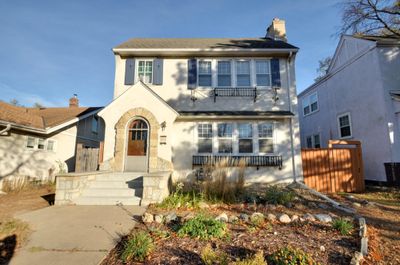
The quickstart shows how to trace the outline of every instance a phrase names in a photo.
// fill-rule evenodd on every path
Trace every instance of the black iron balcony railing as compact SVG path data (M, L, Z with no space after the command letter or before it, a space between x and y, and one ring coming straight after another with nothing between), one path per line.
M212 96L214 97L214 102L216 102L216 98L219 97L248 97L253 98L254 102L256 101L257 97L257 87L229 87L225 88L219 87L213 88L213 92Z
M246 155L239 155L235 156L225 155L194 155L192 161L192 166L215 166L216 163L224 161L227 166L238 166L240 162L240 164L250 167L257 167L258 170L260 166L261 167L277 167L282 170L283 161L282 160L282 156L258 155L254 156Z

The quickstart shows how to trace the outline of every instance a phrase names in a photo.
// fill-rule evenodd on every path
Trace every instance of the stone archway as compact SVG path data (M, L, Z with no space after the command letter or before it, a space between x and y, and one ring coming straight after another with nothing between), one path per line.
M138 118L142 118L146 120L149 124L150 128L149 137L149 154L148 167L150 172L158 170L158 131L160 127L159 123L155 117L151 112L146 109L142 108L135 108L130 110L123 114L115 126L116 134L114 161L112 168L116 171L124 171L125 148L127 133L127 124L133 119Z

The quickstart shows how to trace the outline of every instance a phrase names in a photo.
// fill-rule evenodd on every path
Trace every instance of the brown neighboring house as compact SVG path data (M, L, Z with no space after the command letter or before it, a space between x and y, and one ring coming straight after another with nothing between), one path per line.
M0 101L0 183L6 177L12 177L27 176L44 180L53 178L58 171L64 171L73 172L75 168L76 147L79 142L86 147L99 147L100 143L104 138L104 122L96 115L103 107L79 107L79 99L75 96L69 100L69 107L51 108L29 108L11 105L7 103Z

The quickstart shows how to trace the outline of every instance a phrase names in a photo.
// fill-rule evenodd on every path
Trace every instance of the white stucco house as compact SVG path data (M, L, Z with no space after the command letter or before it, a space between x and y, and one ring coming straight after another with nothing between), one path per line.
M104 136L104 125L97 115L101 108L97 107L79 107L78 99L75 97L71 98L69 107L51 108L29 108L18 106L14 106L4 102L0 101L0 188L4 179L17 179L20 177L29 177L33 179L44 180L54 180L55 175L60 171L73 172L75 168L76 148L79 143L87 147L98 147Z
M286 42L285 21L274 19L264 38L137 38L131 39L113 48L115 59L114 99L98 113L105 123L105 136L103 160L98 175L88 176L60 177L59 191L56 197L56 204L133 204L160 201L166 193L166 180L194 180L201 175L202 169L222 159L227 160L231 177L236 176L238 160L246 161L245 177L247 182L283 182L302 181L302 173L295 79L295 60L298 48ZM90 183L78 191L67 190L63 183L71 180L70 186L78 186L82 183ZM131 190L122 191L123 186L128 184ZM119 189L111 189L111 184Z
M200 38L184 39L131 39L113 48L116 63L115 76L114 100L98 113L105 123L104 163L101 168L119 171L147 171L172 170L176 179L186 179L194 176L195 170L205 165L208 159L217 159L224 157L236 159L241 158L247 159L248 168L246 174L247 180L254 182L269 182L301 180L302 176L294 65L298 48L286 42L286 37L284 21L275 18L270 27L265 38L215 39Z
M384 163L400 163L400 40L389 37L378 37L366 36L362 37L343 35L340 40L326 76L306 89L298 95L302 147L314 148L327 147L329 139L352 139L361 141L363 153L365 179L369 181L382 182L387 182Z

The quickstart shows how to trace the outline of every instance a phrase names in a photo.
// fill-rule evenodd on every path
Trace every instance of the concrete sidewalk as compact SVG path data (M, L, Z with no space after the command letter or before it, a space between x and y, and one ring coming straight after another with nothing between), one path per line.
M115 245L121 235L128 233L136 223L134 216L140 216L144 213L145 208L137 206L54 206L42 209L20 215L15 217L29 223L30 227L33 231L28 241L15 255L11 260L10 265L40 264L43 265L81 265L98 264Z

